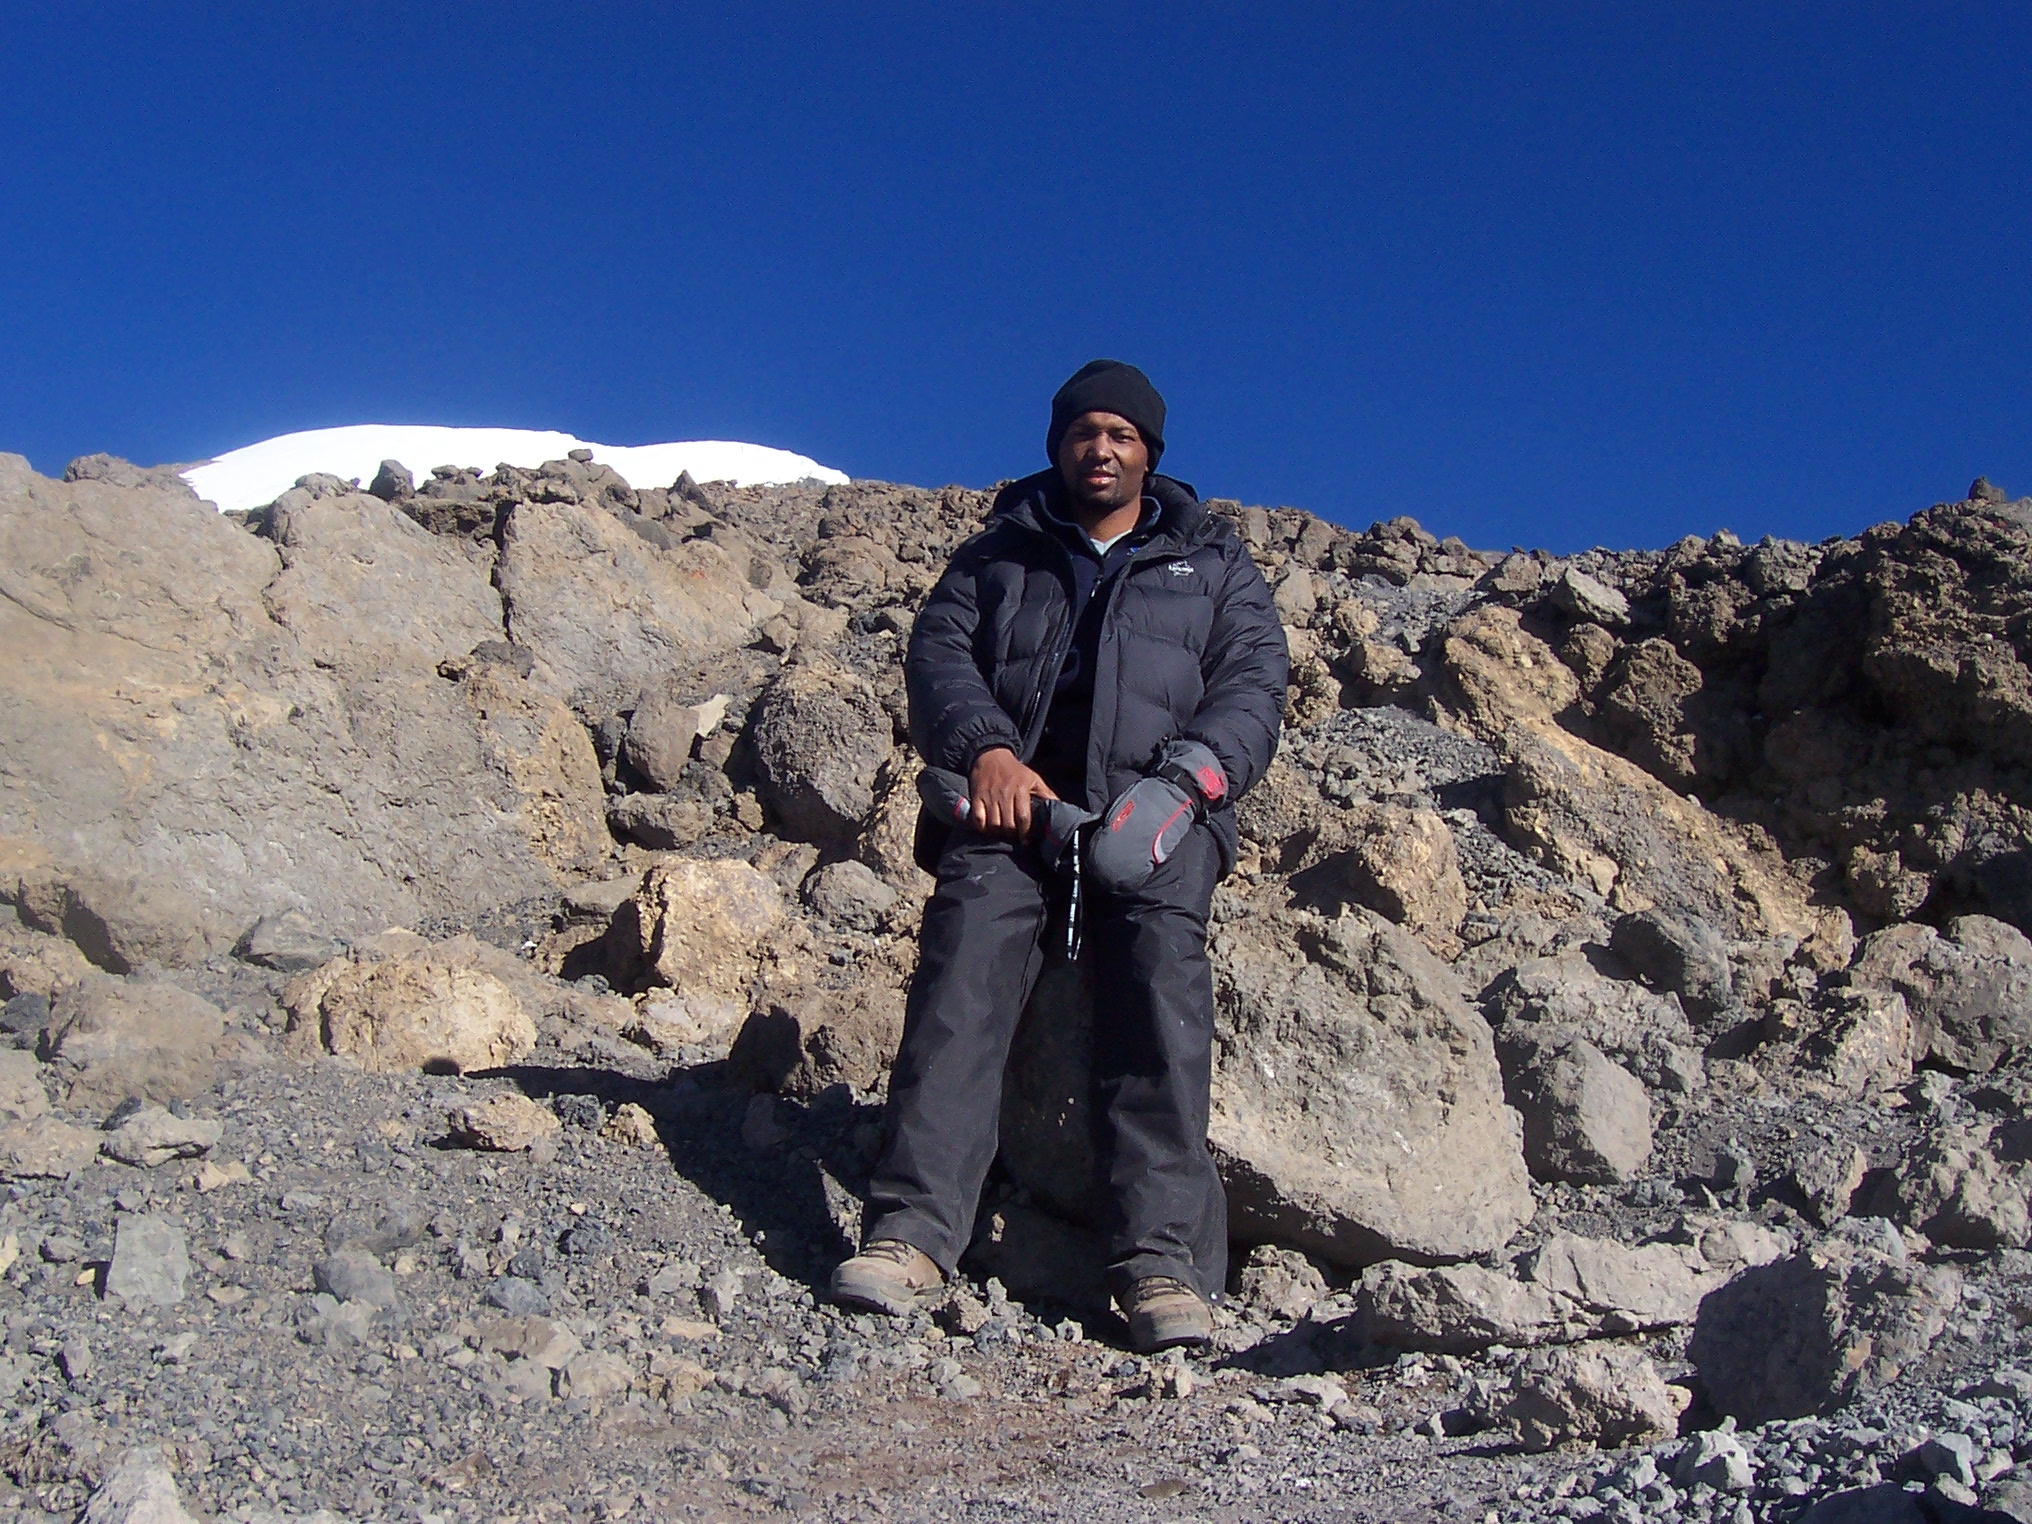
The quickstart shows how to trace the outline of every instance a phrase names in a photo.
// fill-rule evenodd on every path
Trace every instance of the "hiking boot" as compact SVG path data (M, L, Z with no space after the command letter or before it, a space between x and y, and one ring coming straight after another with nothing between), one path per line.
M894 1239L877 1239L865 1245L857 1255L841 1263L833 1273L831 1297L837 1303L896 1316L907 1314L943 1285L943 1274L927 1254L908 1243Z
M1138 1353L1147 1354L1178 1346L1208 1344L1213 1334L1212 1312L1205 1300L1183 1281L1167 1276L1153 1276L1137 1280L1120 1303L1128 1324L1131 1347Z

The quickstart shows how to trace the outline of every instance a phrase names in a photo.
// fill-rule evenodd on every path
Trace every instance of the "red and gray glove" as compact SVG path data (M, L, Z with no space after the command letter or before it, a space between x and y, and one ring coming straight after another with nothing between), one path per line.
M1128 891L1140 887L1174 853L1195 822L1228 797L1225 773L1211 750L1197 742L1177 738L1160 749L1152 772L1115 798L1103 814L1087 856L1087 866L1104 888Z

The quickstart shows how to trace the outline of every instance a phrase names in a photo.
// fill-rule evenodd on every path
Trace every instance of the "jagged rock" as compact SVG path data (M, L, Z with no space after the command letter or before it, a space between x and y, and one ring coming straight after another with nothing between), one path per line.
M1913 1022L1912 1046L1914 1057L1927 1057L1967 1072L1984 1073L2032 1039L2032 943L2020 930L1989 917L1970 915L1948 921L1944 935L1925 925L1907 924L1888 927L1865 940L1848 971L1848 982L1857 989L1895 992L1903 998Z
M1676 995L1687 1007L1709 1015L1728 1002L1732 991L1730 966L1724 941L1711 926L1662 911L1652 910L1621 916L1612 928L1610 948L1640 977L1653 987Z
M1466 725L1506 759L1503 803L1506 833L1517 847L1627 912L1661 908L1714 925L1727 936L1806 935L1814 924L1802 890L1768 840L1712 814L1629 761L1580 740L1557 722L1579 699L1578 680L1513 609L1485 608L1456 621L1440 644L1447 694Z
M152 1168L177 1160L201 1157L217 1144L223 1134L223 1123L216 1120L178 1117L158 1106L144 1106L134 1111L105 1134L101 1149L107 1156L134 1166Z
M874 809L876 779L892 750L893 724L870 684L829 658L815 658L787 666L761 695L751 716L749 734L763 800L796 839L843 846L855 838Z
M783 922L787 913L782 892L768 876L738 860L685 860L652 870L635 899L640 954L657 981L673 989L691 1018L706 1032L732 1034L749 1012L749 989L760 973L765 941Z
M1545 1288L1523 1283L1508 1275L1473 1264L1420 1268L1392 1260L1365 1269L1358 1288L1355 1324L1364 1340L1393 1348L1467 1354L1495 1345L1526 1346L1568 1338L1574 1331L1564 1302Z
M0 644L26 656L0 669L0 772L17 781L0 804L0 831L33 839L141 894L117 903L76 879L54 916L78 924L105 968L198 961L260 917L312 905L333 935L542 895L570 865L606 850L598 767L584 731L558 703L496 667L450 684L435 664L503 631L487 570L369 496L304 492L277 521L290 544L255 535L181 490L89 480L58 484L10 467L0 470L0 563L19 571L0 610Z
M401 461L389 459L381 462L374 477L366 489L372 496L391 503L414 495L415 487L413 475Z
M654 791L667 792L680 786L700 727L697 707L682 702L676 690L667 685L650 691L638 704L630 718L621 753L622 758Z
M1442 818L1433 811L1382 804L1365 804L1343 815L1335 836L1348 844L1321 869L1338 874L1352 898L1432 944L1450 946L1467 910L1468 898L1451 832Z
M393 1308L398 1301L394 1277L375 1254L359 1248L341 1248L331 1252L317 1262L313 1272L316 1289L346 1303L363 1303L372 1308Z
M150 962L183 968L201 962L209 949L203 907L181 888L152 875L117 875L89 867L51 865L22 874L11 896L23 922L34 929L67 938L97 967L122 975Z
M1550 596L1554 605L1575 618L1610 628L1620 628L1628 623L1630 610L1628 599L1622 592L1573 567L1568 567L1555 583Z
M160 1450L151 1446L130 1450L91 1495L82 1516L83 1524L196 1524L196 1520L184 1509L176 1484Z
M1264 1244L1251 1250L1234 1276L1235 1293L1240 1300L1271 1315L1295 1322L1329 1294L1327 1283L1319 1267L1299 1251Z
M651 850L668 851L691 845L707 834L713 823L713 813L701 799L661 794L628 794L614 801L607 810L607 822L615 835Z
M1494 979L1484 993L1483 1008L1498 1032L1499 1043L1553 1044L1569 1035L1585 1039L1653 1087L1684 1093L1699 1087L1703 1068L1692 1029L1675 995L1657 996L1637 985L1603 976L1581 949L1569 949L1554 956L1526 957Z
M286 973L300 973L319 967L339 954L341 949L333 940L319 933L302 912L291 910L261 918L243 934L234 947L234 955L254 965Z
M164 1102L198 1095L212 1086L226 1041L223 1013L203 999L167 983L120 980L95 973L62 993L52 1007L51 1022L42 1035L41 1047L70 1105L109 1110L131 1097Z
M1553 1234L1521 1261L1519 1270L1528 1283L1565 1298L1586 1316L1590 1332L1628 1333L1692 1323L1703 1296L1726 1281L1726 1272L1716 1273L1696 1247L1659 1243L1629 1247L1616 1242L1562 1232Z
M534 651L549 674L543 684L588 716L606 715L631 702L646 688L710 652L738 647L760 621L778 613L780 602L751 586L722 549L703 539L686 540L672 549L658 549L605 509L581 501L516 501L502 522L498 576L509 636Z
M1856 1144L1829 1143L1804 1150L1795 1160L1792 1171L1794 1185L1806 1200L1811 1216L1824 1227L1831 1227L1848 1213L1868 1169L1868 1155Z
M1985 1122L1941 1127L1914 1149L1897 1172L1892 1200L1897 1217L1943 1246L1982 1250L2027 1247L2032 1232L2032 1120L2009 1123Z
M1747 1424L1824 1412L1882 1387L1918 1358L1941 1332L1959 1297L1960 1273L1950 1266L1931 1266L1894 1258L1838 1236L1785 1259L1747 1270L1703 1300L1689 1351L1716 1409Z
M60 936L33 931L14 917L0 915L0 995L5 997L14 1013L0 1022L11 1033L33 1037L47 1024L49 1004L65 989L96 971L72 942ZM28 1010L39 1002L39 1023L28 1020ZM12 1004L23 997L31 997L23 1005Z
M452 1140L464 1146L495 1152L522 1152L560 1131L560 1120L551 1110L523 1095L508 1093L454 1109L447 1119Z
M1511 1393L1497 1415L1511 1426L1521 1448L1538 1452L1573 1442L1612 1446L1651 1441L1675 1432L1680 1411L1651 1360L1640 1350L1612 1342L1590 1343L1533 1351L1512 1376Z
M351 1059L369 1072L427 1071L460 1073L500 1067L526 1055L536 1044L536 1025L514 985L491 966L500 958L467 935L375 962L343 957L290 983L283 996L293 1028L312 1028L328 1052Z
M865 1092L880 1086L901 1041L905 1000L902 989L865 985L849 990L812 990L772 1001L766 1009L750 1015L728 1054L729 1073L740 1082L798 1099L810 1099L833 1084L845 1083Z
M31 1121L47 1114L50 1108L47 1093L41 1079L41 1066L32 1054L18 1050L0 1050L0 1123Z
M1505 1027L1498 1049L1502 1057L1506 1097L1523 1119L1524 1155L1534 1178L1592 1184L1616 1184L1636 1177L1651 1154L1653 1122L1649 1098L1641 1082L1581 1036L1553 1029L1542 1036L1528 1024Z
M557 1383L558 1396L566 1398L610 1398L626 1394L635 1383L635 1372L626 1360L612 1352L590 1351L575 1356L563 1367Z
M1837 988L1821 991L1802 1017L1809 1029L1800 1040L1775 1042L1764 1060L1770 1070L1784 1073L1803 1091L1852 1096L1894 1089L1910 1080L1913 1066L1912 1026L1903 996L1882 990ZM1767 1032L1773 1029L1773 1017L1767 1017Z

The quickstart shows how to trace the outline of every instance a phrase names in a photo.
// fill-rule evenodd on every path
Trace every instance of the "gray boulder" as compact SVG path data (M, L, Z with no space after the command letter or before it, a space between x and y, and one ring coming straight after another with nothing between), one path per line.
M1231 1229L1238 1238L1299 1248L1335 1264L1357 1267L1390 1258L1428 1264L1468 1258L1504 1245L1533 1212L1517 1115L1504 1105L1490 1032L1448 970L1408 933L1366 910L1329 918L1298 910L1248 915L1219 923L1210 942L1218 1010L1209 1141L1228 1190ZM1086 1105L1092 1002L1077 969L1058 967L1042 978L1016 1042L1004 1091L1001 1153L1010 1169L1040 1200L1077 1216L1090 1214L1092 1177Z
M817 843L844 846L851 843L874 808L876 779L893 748L893 725L879 697L866 681L827 657L812 657L784 668L765 690L751 715L749 733L762 801L781 820L790 836Z
M1654 1130L1650 1101L1642 1083L1582 1037L1556 1028L1542 1033L1527 1026L1506 1028L1500 1045L1507 1098L1522 1117L1525 1157L1534 1178L1590 1184L1618 1184L1639 1175L1650 1155Z
M113 1257L105 1280L105 1294L135 1307L171 1307L183 1301L190 1269L186 1236L182 1228L162 1217L137 1214L122 1217L117 1224Z
M1772 1264L1749 1269L1702 1301L1689 1352L1715 1407L1746 1425L1823 1413L1883 1387L1924 1353L1941 1332L1960 1295L1960 1274L1951 1265L1930 1266L1884 1254L1846 1238L1835 1237Z
M1649 910L1621 916L1612 928L1610 946L1629 968L1653 987L1677 995L1685 1006L1710 1015L1730 1001L1731 970L1723 938L1708 924L1662 910Z
M1511 1426L1520 1447L1537 1452L1572 1443L1611 1447L1657 1440L1675 1432L1680 1408L1649 1358L1640 1349L1605 1341L1535 1351L1525 1359L1512 1379L1510 1394L1497 1415Z
M679 786L699 729L697 707L682 702L676 690L667 685L650 690L640 701L629 721L621 758L657 792L667 792Z
M1849 984L1860 989L1902 994L1913 1022L1913 1053L1967 1072L1984 1073L2032 1038L2032 941L2016 928L1987 916L1969 915L1948 921L1944 935L1927 926L1911 923L1890 926L1864 940L1847 974Z

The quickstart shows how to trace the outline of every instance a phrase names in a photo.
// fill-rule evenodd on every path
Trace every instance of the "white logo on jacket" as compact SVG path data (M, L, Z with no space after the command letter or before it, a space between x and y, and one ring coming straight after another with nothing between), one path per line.
M1195 569L1189 562L1181 560L1169 563L1167 570L1175 577L1189 576L1194 574Z

